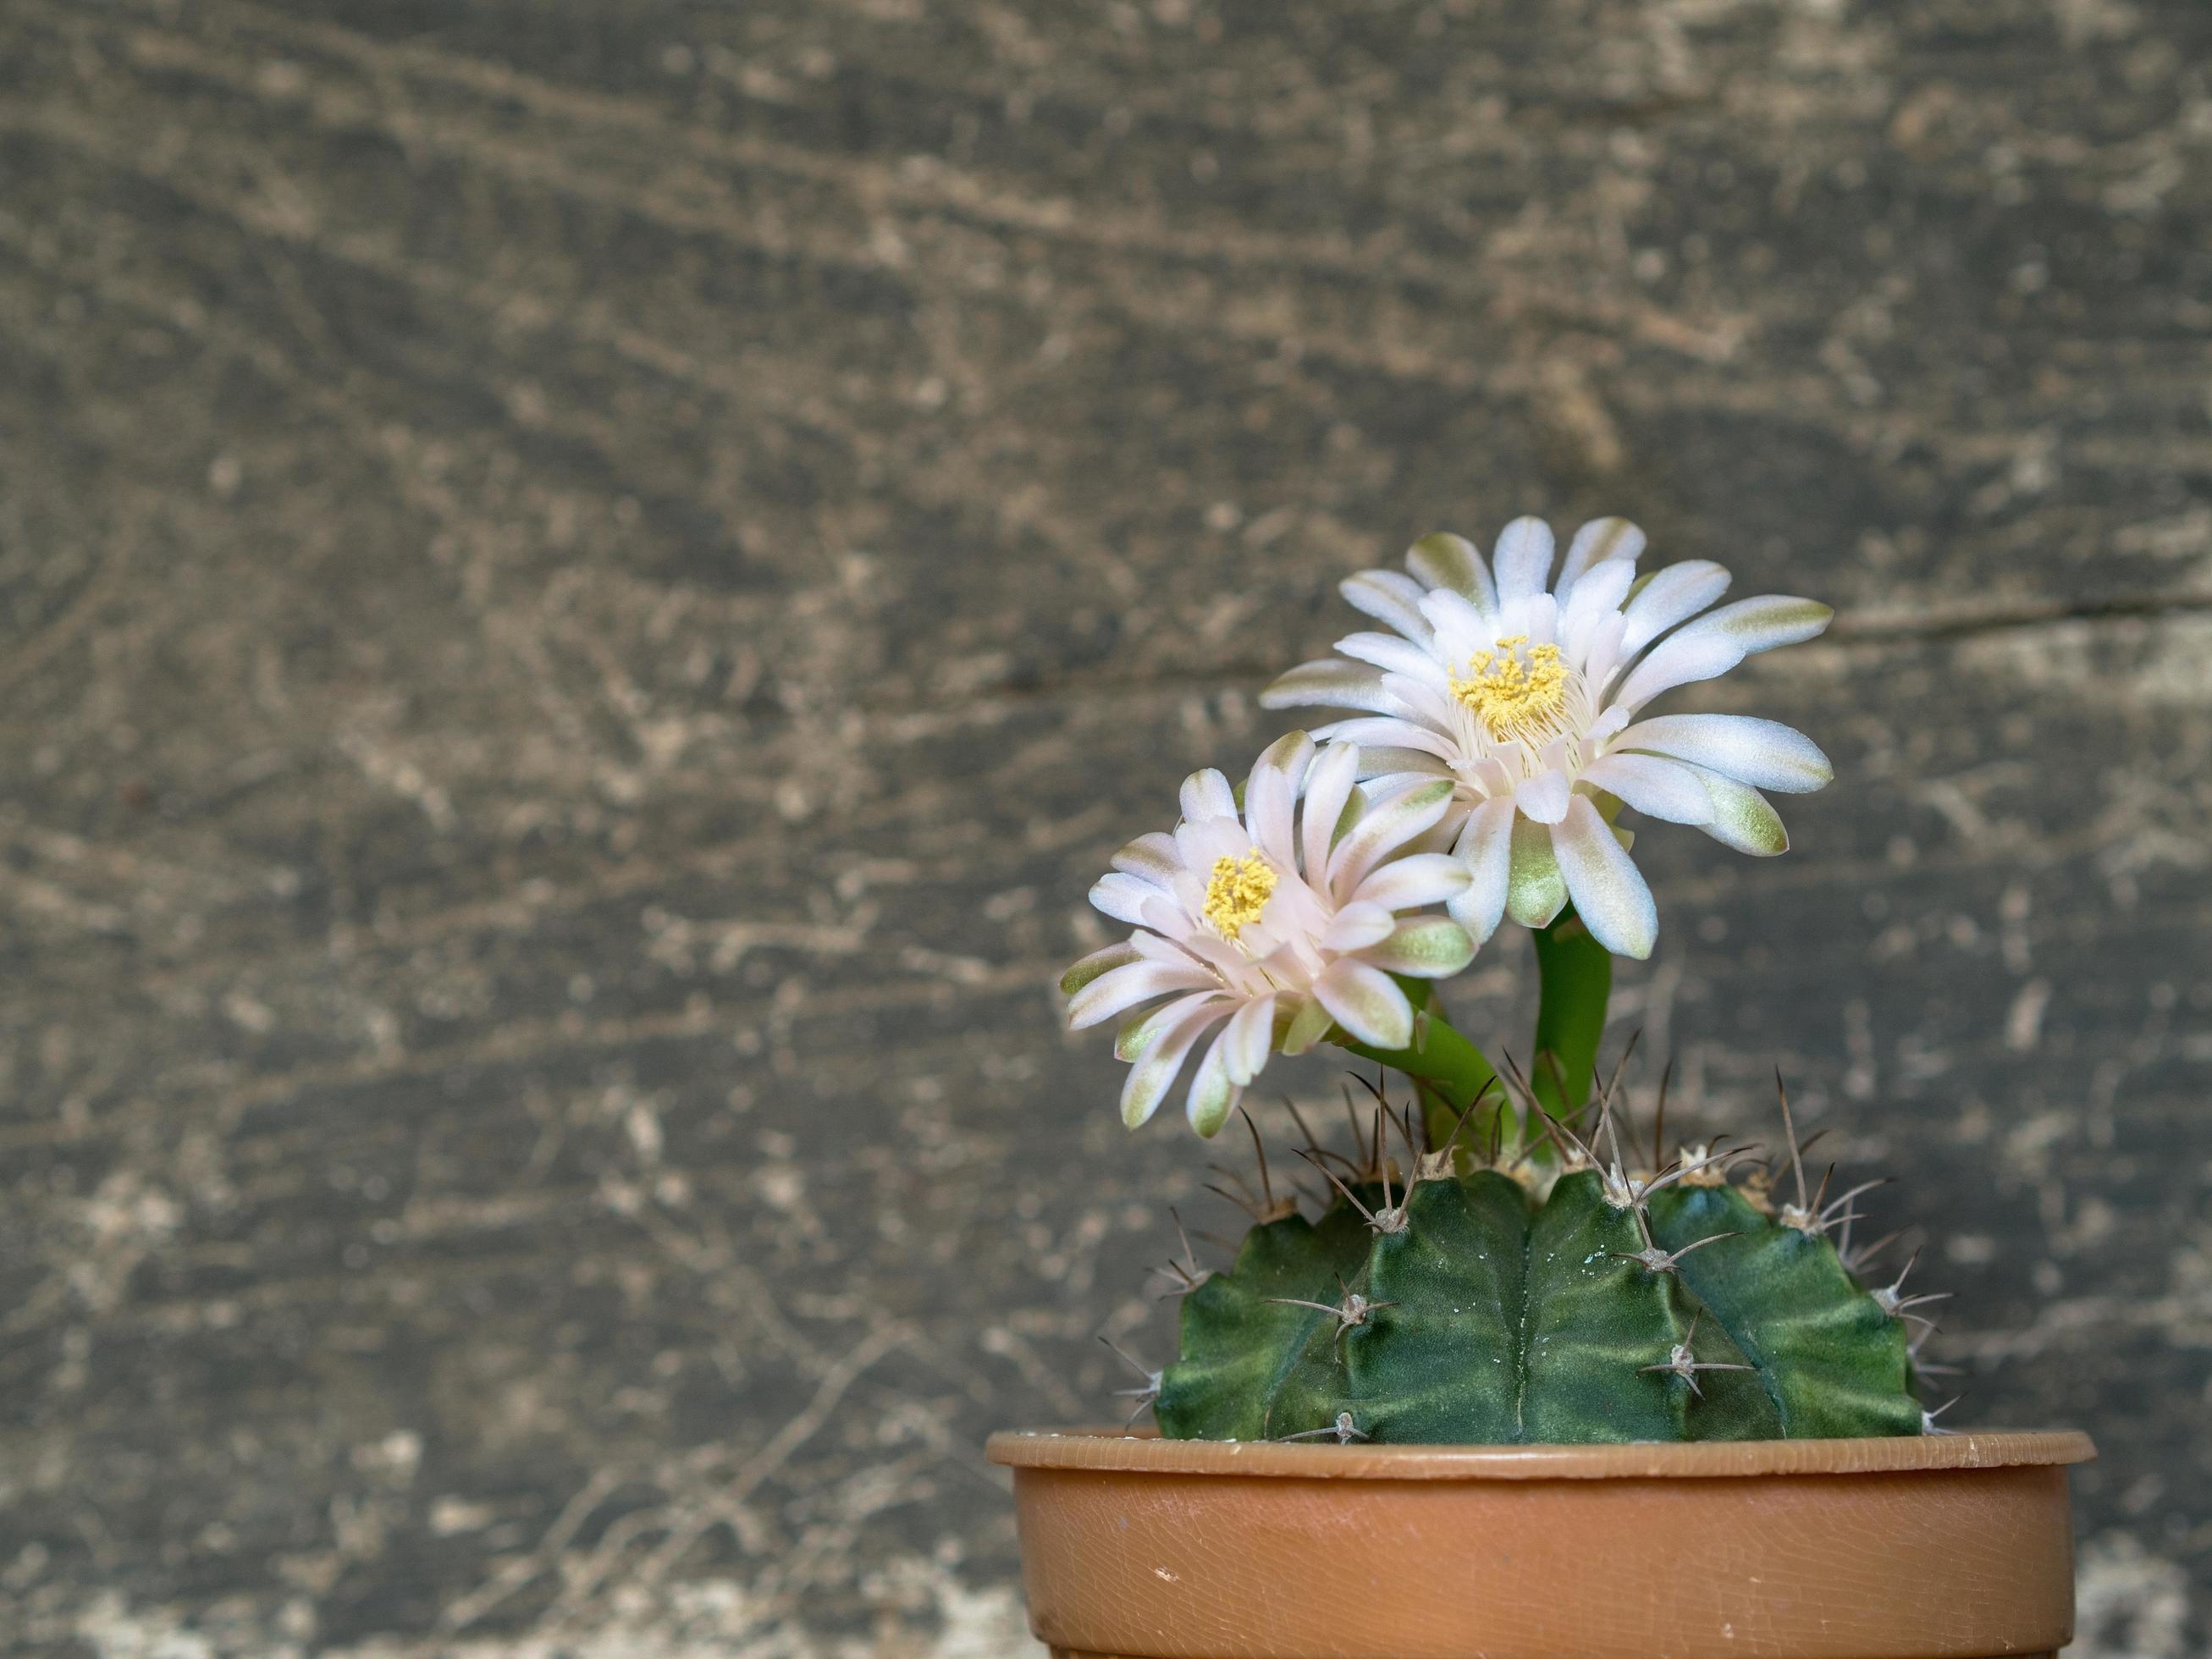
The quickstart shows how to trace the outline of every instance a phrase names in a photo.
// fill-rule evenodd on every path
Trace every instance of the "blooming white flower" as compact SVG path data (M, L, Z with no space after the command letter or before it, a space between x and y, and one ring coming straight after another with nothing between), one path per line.
M1097 909L1138 929L1128 939L1085 957L1062 977L1070 1027L1080 1029L1152 1004L1122 1025L1116 1053L1133 1066L1121 1097L1124 1121L1133 1127L1152 1116L1203 1037L1215 1032L1195 1067L1185 1104L1199 1133L1212 1135L1273 1052L1302 1053L1337 1024L1359 1042L1386 1049L1411 1042L1415 1012L1393 975L1441 979L1467 966L1474 948L1463 927L1446 916L1399 915L1452 898L1468 884L1467 870L1448 854L1404 852L1446 814L1455 792L1447 780L1428 779L1375 802L1357 788L1360 751L1350 742L1320 748L1304 732L1291 732L1255 763L1240 803L1219 770L1194 773L1181 788L1182 820L1172 833L1149 833L1121 849L1089 896Z
M1656 938L1653 896L1610 822L1620 802L1653 817L1695 825L1739 851L1773 855L1788 846L1781 820L1759 790L1809 792L1831 781L1828 760L1802 733L1766 720L1715 714L1638 717L1644 705L1669 689L1727 672L1749 653L1817 635L1833 611L1808 599L1764 596L1708 611L1729 585L1729 571L1708 560L1686 561L1637 580L1644 532L1617 517L1583 526L1553 580L1554 539L1544 522L1525 516L1505 526L1494 550L1495 572L1471 543L1451 534L1425 537L1406 556L1410 574L1365 570L1340 586L1351 604L1395 630L1357 632L1336 642L1341 656L1304 665L1279 678L1261 698L1269 708L1316 705L1364 711L1314 733L1361 744L1364 772L1378 799L1449 781L1454 804L1440 825L1472 880L1446 907L1480 945L1507 915L1531 927L1550 923L1570 900L1595 937L1616 955L1647 957Z

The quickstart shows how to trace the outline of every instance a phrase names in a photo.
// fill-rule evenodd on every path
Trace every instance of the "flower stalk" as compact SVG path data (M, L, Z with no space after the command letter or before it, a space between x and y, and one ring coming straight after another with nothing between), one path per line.
M1348 1052L1401 1073L1411 1081L1423 1103L1429 1144L1438 1146L1486 1089L1494 1093L1472 1125L1477 1144L1486 1144L1498 1113L1504 1105L1498 1073L1481 1051L1451 1025L1428 985L1408 983L1405 988L1418 1009L1411 1043L1398 1048L1378 1048L1339 1031L1334 1040Z
M1539 1107L1553 1120L1571 1116L1589 1100L1610 994L1613 957L1571 911L1534 933L1540 994L1529 1082ZM1486 1089L1496 1095L1471 1121L1477 1146L1489 1141L1498 1112L1510 1109L1498 1073L1484 1054L1451 1024L1427 982L1405 981L1404 988L1417 1012L1412 1042L1402 1048L1385 1050L1336 1031L1333 1040L1349 1052L1406 1075L1423 1103L1430 1145L1440 1145Z
M1543 1109L1554 1119L1572 1115L1589 1101L1594 1082L1596 1055L1606 1020L1613 975L1613 956L1571 908L1551 924L1534 931L1540 993L1532 1086Z

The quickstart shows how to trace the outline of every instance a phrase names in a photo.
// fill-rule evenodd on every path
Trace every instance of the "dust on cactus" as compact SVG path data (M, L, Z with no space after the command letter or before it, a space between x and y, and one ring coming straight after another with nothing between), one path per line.
M1118 1019L1124 1121L1143 1124L1182 1082L1185 1115L1205 1137L1242 1116L1259 1156L1256 1185L1237 1180L1254 1223L1224 1272L1177 1261L1181 1355L1125 1392L1169 1437L1492 1443L1912 1435L1934 1430L1917 1397L1928 1295L1870 1278L1873 1251L1850 1249L1863 1184L1829 1196L1833 1170L1812 1185L1784 1096L1782 1158L1703 1143L1664 1157L1662 1082L1648 1161L1623 1157L1623 1074L1596 1075L1615 955L1649 956L1659 927L1623 813L1695 827L1741 852L1778 854L1788 839L1765 793L1817 790L1832 775L1819 748L1794 729L1743 715L1644 714L1663 694L1824 629L1826 606L1771 595L1713 608L1729 582L1720 565L1691 560L1638 578L1644 534L1618 518L1583 526L1559 562L1550 530L1525 518L1504 530L1489 560L1459 537L1426 537L1397 571L1364 571L1341 584L1346 599L1389 630L1357 632L1269 687L1264 705L1348 709L1348 717L1272 743L1239 787L1210 769L1183 784L1178 823L1123 847L1091 899L1133 932L1073 966L1061 981L1073 1027ZM1327 1042L1378 1068L1351 1154L1323 1148L1291 1108L1315 1187L1279 1193L1243 1097L1275 1054L1302 1054ZM1449 1018L1440 992L1509 920L1534 932L1540 1012L1525 1073L1498 1049L1503 1072Z

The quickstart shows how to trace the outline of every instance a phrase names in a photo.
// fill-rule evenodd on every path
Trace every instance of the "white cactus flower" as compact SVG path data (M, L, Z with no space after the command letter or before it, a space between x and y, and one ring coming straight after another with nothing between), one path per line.
M1201 1134L1212 1135L1274 1052L1302 1053L1335 1026L1374 1048L1401 1048L1412 1042L1415 1011L1392 975L1441 979L1467 966L1474 947L1462 927L1445 915L1402 915L1453 898L1468 884L1467 870L1448 854L1404 852L1449 811L1454 791L1444 779L1427 779L1374 802L1357 787L1360 751L1350 742L1317 748L1305 732L1291 732L1261 754L1247 780L1242 806L1218 770L1194 773L1181 789L1182 820L1172 832L1149 833L1121 849L1089 896L1096 908L1138 931L1076 963L1060 981L1073 1030L1126 1015L1115 1051L1133 1066L1121 1095L1122 1117L1132 1127L1151 1117L1209 1032L1186 1096L1187 1115Z
M1583 526L1553 580L1554 538L1543 521L1522 517L1501 532L1490 565L1469 542L1450 534L1425 537L1406 556L1410 573L1363 571L1341 584L1349 602L1395 630L1357 632L1336 642L1341 656L1304 665L1279 678L1261 696L1269 708L1317 705L1363 711L1314 734L1360 744L1364 775L1378 799L1449 781L1454 796L1440 826L1472 879L1446 907L1480 945L1507 915L1531 927L1550 923L1570 900L1595 937L1613 953L1643 958L1655 945L1658 921L1650 891L1610 821L1622 803L1651 817L1694 825L1741 852L1773 855L1788 846L1781 820L1759 790L1814 791L1833 775L1825 755L1803 734L1770 720L1711 713L1638 718L1644 706L1669 689L1723 674L1750 653L1818 635L1833 614L1828 606L1796 597L1753 597L1709 611L1731 580L1723 567L1701 559L1676 563L1638 581L1633 567L1646 542L1642 531L1616 517Z

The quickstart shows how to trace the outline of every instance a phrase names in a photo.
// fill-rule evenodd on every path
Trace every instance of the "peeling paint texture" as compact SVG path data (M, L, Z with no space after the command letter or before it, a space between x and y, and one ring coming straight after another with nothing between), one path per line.
M1613 1036L1677 1058L1670 1115L1695 1132L1768 1136L1774 1066L1848 1171L1899 1171L1873 1218L1925 1231L1967 1423L2087 1426L2106 1455L2081 1475L2085 1654L2171 1659L2212 1644L2212 10L2197 0L1393 0L1359 7L1271 0L771 0L755 4L9 0L0 14L0 1650L49 1655L1024 1655L1009 1504L979 1444L994 1426L1104 1418L1125 1379L1100 1332L1157 1364L1172 1336L1145 1273L1175 1249L1164 1208L1230 1226L1180 1121L1123 1133L1108 1045L1060 1034L1049 980L1105 933L1081 896L1114 845L1159 820L1188 770L1245 760L1281 727L1255 690L1355 624L1333 585L1438 526L1488 538L1516 512L1636 516L1662 558L1718 557L1739 586L1834 600L1834 630L1669 705L1759 711L1813 733L1840 781L1793 807L1787 857L1749 861L1678 831L1639 844L1664 920L1654 961L1625 971ZM1504 939L1453 994L1478 1028L1524 1033L1526 938ZM1316 1060L1281 1070L1316 1104L1339 1079Z

